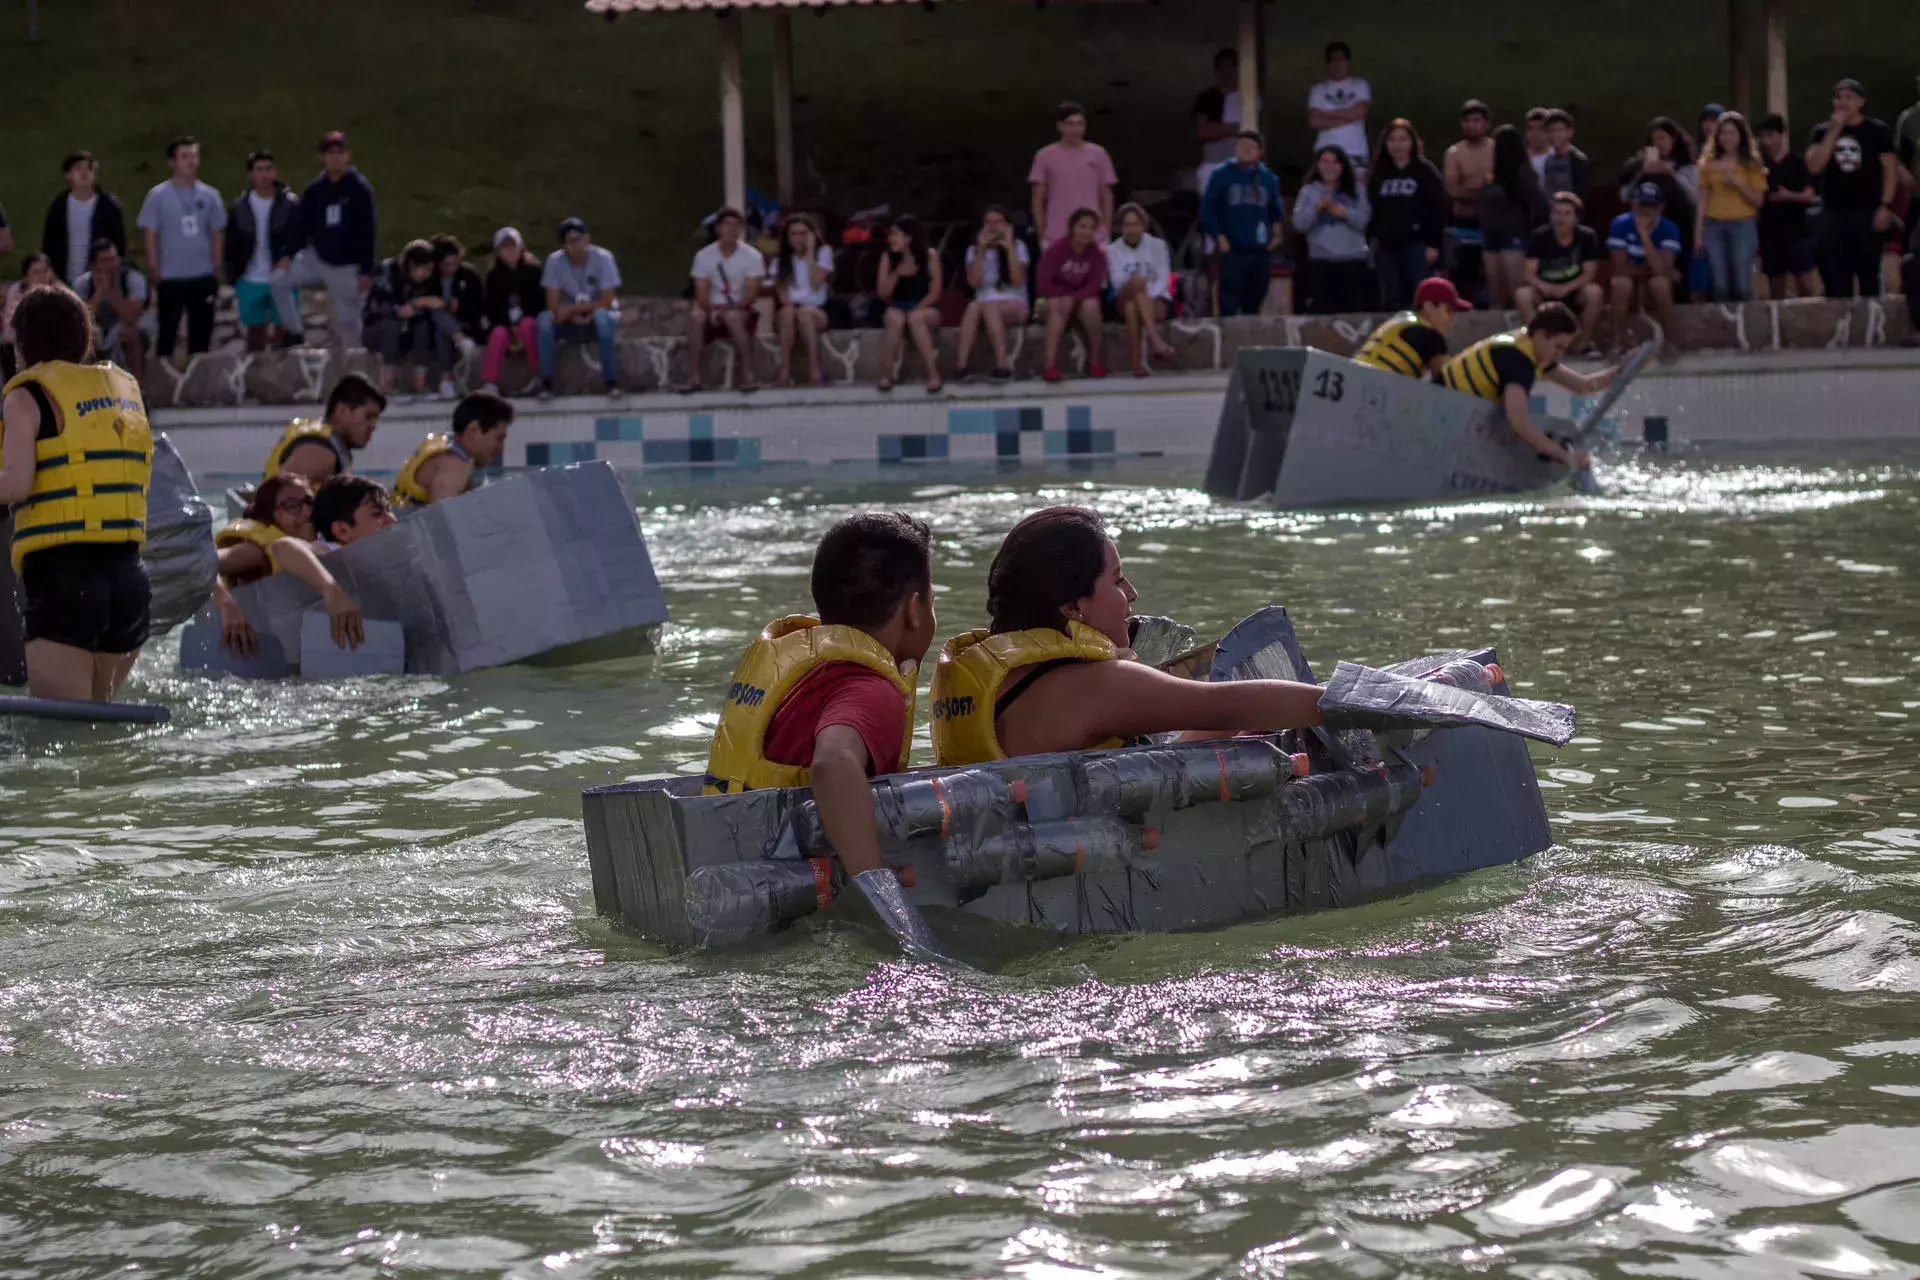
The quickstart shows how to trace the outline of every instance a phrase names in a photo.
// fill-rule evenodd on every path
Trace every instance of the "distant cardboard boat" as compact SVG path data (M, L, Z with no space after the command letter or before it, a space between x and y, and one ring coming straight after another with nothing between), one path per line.
M1018 758L971 767L924 769L872 781L884 860L912 882L906 896L944 930L941 910L1071 934L1184 930L1279 913L1329 907L1426 878L1513 862L1549 847L1552 836L1527 749L1514 731L1563 743L1572 733L1571 708L1503 697L1491 649L1419 658L1381 673L1341 663L1328 697L1378 716L1384 732L1323 730ZM705 797L695 777L597 787L582 796L596 907L634 929L674 945L721 946L776 932L816 910L831 873L829 848L807 789L776 789ZM1313 678L1283 610L1269 608L1210 647L1212 679ZM1434 689L1453 709L1406 710ZM1405 679L1438 675L1459 688ZM1423 735L1419 726L1467 724Z
M232 592L262 644L252 661L234 659L220 648L218 615L205 609L182 636L182 667L261 678L398 672L447 675L518 662L580 663L650 651L655 629L668 618L666 604L628 493L609 463L598 462L524 472L414 512L379 533L323 555L322 562L359 605L368 624L368 644L360 651L340 651L331 644L316 591L287 574L277 574Z
M1205 480L1206 492L1223 499L1249 500L1268 495L1278 508L1454 501L1543 489L1569 479L1569 469L1522 446L1511 434L1499 404L1421 379L1405 377L1311 348L1252 348L1239 351L1230 379ZM1535 422L1555 438L1576 438L1583 428L1566 420L1536 416Z

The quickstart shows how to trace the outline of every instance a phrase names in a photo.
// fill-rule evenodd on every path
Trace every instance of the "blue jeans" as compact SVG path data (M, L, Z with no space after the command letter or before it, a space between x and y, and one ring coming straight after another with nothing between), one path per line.
M1218 262L1220 312L1222 316L1257 315L1269 290L1271 279L1271 255L1264 246L1252 247L1233 247Z
M618 383L618 355L615 341L618 327L617 312L602 309L593 311L591 325L571 323L556 325L552 311L542 312L538 318L537 331L538 360L541 379L550 384L554 379L557 360L557 346L560 341L583 343L593 341L597 345L603 381L610 387Z
M1714 300L1719 301L1745 301L1751 298L1751 275L1758 248L1758 219L1750 218L1733 220L1706 219L1704 223L1703 248L1709 264Z
M1412 308L1417 286L1433 273L1427 261L1425 242L1415 241L1396 247L1390 247L1376 242L1374 253L1381 295L1381 308L1389 312L1396 312Z

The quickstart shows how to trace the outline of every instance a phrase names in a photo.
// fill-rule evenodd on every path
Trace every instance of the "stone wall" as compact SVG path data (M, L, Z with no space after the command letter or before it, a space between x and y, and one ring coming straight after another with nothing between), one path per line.
M1864 349L1897 345L1914 332L1902 299L1843 302L1807 299L1775 303L1682 306L1672 342L1681 352ZM145 382L150 404L157 407L304 403L318 400L342 371L378 372L379 358L362 349L339 353L317 347L252 355L231 347L195 357L182 372L151 359ZM1178 357L1159 371L1215 372L1229 367L1240 347L1307 346L1350 354L1380 317L1352 315L1244 317L1175 322L1169 333ZM688 360L682 331L689 305L679 299L623 299L619 381L630 392L663 391L686 377ZM832 384L873 384L881 375L883 336L877 329L833 331L823 338L823 361ZM562 347L558 381L561 394L598 393L602 383L592 348ZM1462 315L1449 335L1456 349L1517 322L1515 315L1477 312ZM1010 335L1010 353L1017 376L1031 379L1040 373L1041 331L1032 325ZM725 342L710 345L705 360L708 387L732 386L735 353ZM763 383L772 379L777 362L772 323L761 324L755 356L756 373ZM1124 330L1108 325L1103 352L1108 369L1123 375L1127 367ZM524 360L508 360L501 389L510 395L529 392L534 384ZM1075 375L1085 368L1085 346L1075 335L1062 353L1062 369ZM957 333L950 326L939 335L941 373L951 378ZM917 355L907 354L895 372L896 381L922 378ZM478 353L457 371L463 389L478 385ZM983 334L974 356L975 372L985 372L988 355ZM1634 338L1653 336L1647 320L1637 317ZM1602 321L1600 340L1607 341L1607 323Z

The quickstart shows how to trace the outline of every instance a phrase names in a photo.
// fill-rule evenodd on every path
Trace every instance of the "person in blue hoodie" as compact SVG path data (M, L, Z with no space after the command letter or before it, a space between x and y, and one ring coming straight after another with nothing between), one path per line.
M1278 248L1285 233L1285 214L1278 177L1263 164L1264 138L1258 131L1247 129L1236 136L1233 162L1213 170L1202 199L1202 228L1217 252L1220 315L1258 314L1270 285L1272 253Z
M285 288L319 285L327 290L336 335L343 349L360 345L362 332L362 295L370 286L376 259L377 215L373 187L353 165L344 133L330 130L318 142L323 171L308 184L299 201L295 226L297 252L289 265L275 272L275 284ZM305 333L297 311L286 326L289 339L297 342Z

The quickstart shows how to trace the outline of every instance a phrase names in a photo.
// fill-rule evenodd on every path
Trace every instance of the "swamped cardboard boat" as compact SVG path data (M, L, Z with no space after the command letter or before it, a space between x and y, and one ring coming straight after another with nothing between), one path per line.
M1173 931L1284 912L1329 907L1425 878L1509 863L1549 847L1549 824L1522 735L1562 744L1573 734L1572 708L1508 698L1491 648L1421 657L1382 671L1340 663L1322 703L1334 728L1206 742L1024 757L960 769L922 769L872 782L884 857L938 930L944 910L1067 933ZM806 788L703 796L696 778L602 786L584 793L583 810L597 908L638 931L674 944L720 946L776 932L817 910L832 887L831 851ZM1265 609L1200 654L1202 679L1313 679L1283 609ZM1380 725L1380 732L1337 727L1356 722ZM1167 665L1195 664L1191 653Z
M181 640L182 667L266 678L300 674L309 678L399 672L447 675L517 662L580 663L646 652L668 611L631 500L610 464L595 462L525 472L409 514L386 530L323 555L322 562L363 609L369 643L357 652L334 647L315 590L284 573L234 589L233 595L261 641L259 657L235 659L219 647L219 621L210 608L197 617Z

